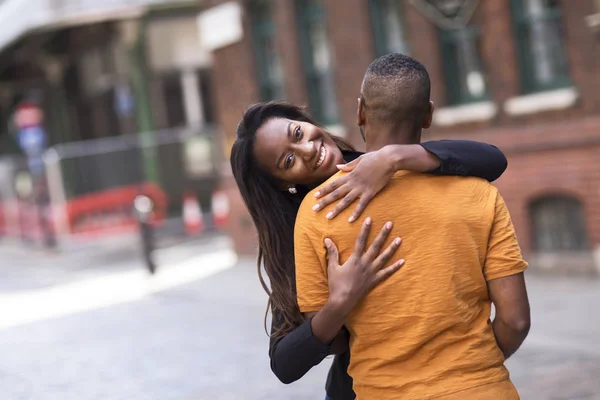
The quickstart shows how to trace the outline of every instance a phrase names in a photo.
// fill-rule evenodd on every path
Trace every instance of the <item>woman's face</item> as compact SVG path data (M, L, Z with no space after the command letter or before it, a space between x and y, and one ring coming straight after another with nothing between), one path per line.
M341 152L331 137L324 132L318 127L309 123L279 118L272 118L265 123L257 130L254 148L255 157L260 165L271 175L289 184L300 184L310 186L315 186L325 181L337 172L336 165L344 162Z

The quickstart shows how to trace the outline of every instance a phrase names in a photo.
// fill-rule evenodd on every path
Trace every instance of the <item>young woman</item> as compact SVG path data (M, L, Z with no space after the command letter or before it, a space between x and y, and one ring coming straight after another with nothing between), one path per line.
M340 268L333 243L327 243L329 256L328 276L331 302L312 318L306 320L299 310L296 299L293 230L298 208L307 193L334 175L339 168L352 171L321 190L322 199L316 212L332 202L344 198L325 218L331 218L359 198L359 205L352 218L356 220L370 199L386 185L396 170L408 170L438 174L479 176L492 182L504 172L507 162L501 151L491 145L467 141L441 141L410 145L387 146L379 151L362 155L341 139L331 135L318 125L299 107L279 102L255 104L246 111L237 129L237 137L231 152L231 166L239 189L259 234L258 268L260 281L268 295L273 318L269 353L273 372L284 383L294 382L329 355L336 354L327 382L327 395L334 400L354 399L351 379L347 373L349 360L348 335L343 328L344 319L361 298L375 285L400 268L399 263L382 269L398 246L397 241L380 253L381 245L389 233L389 227L382 230L366 253L362 247L369 230L369 218L365 220L353 257ZM271 290L267 285L261 272L262 264L269 279ZM335 340L331 340L331 331L339 333Z

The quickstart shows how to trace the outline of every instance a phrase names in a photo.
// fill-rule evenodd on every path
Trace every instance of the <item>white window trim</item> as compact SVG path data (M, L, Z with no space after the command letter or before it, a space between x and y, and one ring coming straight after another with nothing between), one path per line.
M343 138L347 138L347 131L343 125L339 124L334 124L330 125L326 125L325 128L326 131L336 136Z
M586 21L589 27L593 29L594 30L600 30L600 13L595 13L597 14L593 14L586 17Z
M510 98L504 104L504 110L508 115L515 116L533 114L546 111L567 109L573 106L576 102L579 95L576 89L572 87L548 91Z
M594 259L595 255L593 251L557 252L547 252L533 252L527 255L527 259L530 265L540 270L553 270L557 271L561 270L575 272L595 272L598 267L597 260ZM564 269L567 264L568 268Z
M494 118L497 113L497 107L493 102L486 101L457 106L441 108L433 113L433 123L438 126L450 126L464 123L486 121Z

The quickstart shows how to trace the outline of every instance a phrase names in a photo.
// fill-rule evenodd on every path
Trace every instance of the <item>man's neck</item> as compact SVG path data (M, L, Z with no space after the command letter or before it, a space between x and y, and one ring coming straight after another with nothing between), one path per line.
M385 125L378 126L372 125L373 126L364 127L367 140L366 145L366 151L370 152L378 150L388 145L397 144L418 144L420 141L420 132L414 132L412 129L405 126Z

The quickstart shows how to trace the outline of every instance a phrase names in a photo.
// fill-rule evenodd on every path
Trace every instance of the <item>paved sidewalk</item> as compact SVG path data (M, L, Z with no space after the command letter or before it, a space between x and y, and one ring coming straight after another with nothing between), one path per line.
M101 246L82 246L61 252L35 247L28 247L19 242L4 240L0 240L0 293L15 292L26 290L37 290L63 284L115 273L147 270L141 258L141 247L137 236L125 236L116 240L106 242ZM200 237L184 242L174 243L155 250L155 259L159 269L164 265L176 263L198 255L230 248L230 240L224 235L215 235L210 237Z
M135 273L144 266L128 260L120 266L96 264L91 266L81 265L77 258L64 263L61 274L49 278L46 269L54 264L22 265L22 278L0 283L5 287L17 285L0 293L0 398L46 400L210 400L231 399L254 400L293 400L322 399L328 359L297 382L286 386L277 381L269 369L268 342L263 326L266 297L258 283L254 261L242 260L234 268L218 267L224 258L202 258L214 253L226 254L227 243L219 250L219 238L204 244L166 250L160 254L163 273L154 278ZM600 400L600 319L595 317L600 309L600 281L540 277L532 275L527 277L532 307L533 327L522 349L507 363L523 400ZM52 312L52 305L60 304L66 293L77 293L73 302L62 303L64 313L51 316L37 315L22 305L28 303L42 305ZM30 321L11 319L7 308L27 311ZM0 281L4 281L15 268L1 262ZM61 281L57 276L68 277L73 272L78 278ZM8 254L0 244L0 261ZM23 281L27 276L33 283L27 284Z
M532 311L532 329L522 348L507 363L513 380L518 388L522 399L549 400L600 400L600 320L598 311L600 307L600 280L592 280L569 278L554 278L529 275L527 281Z

